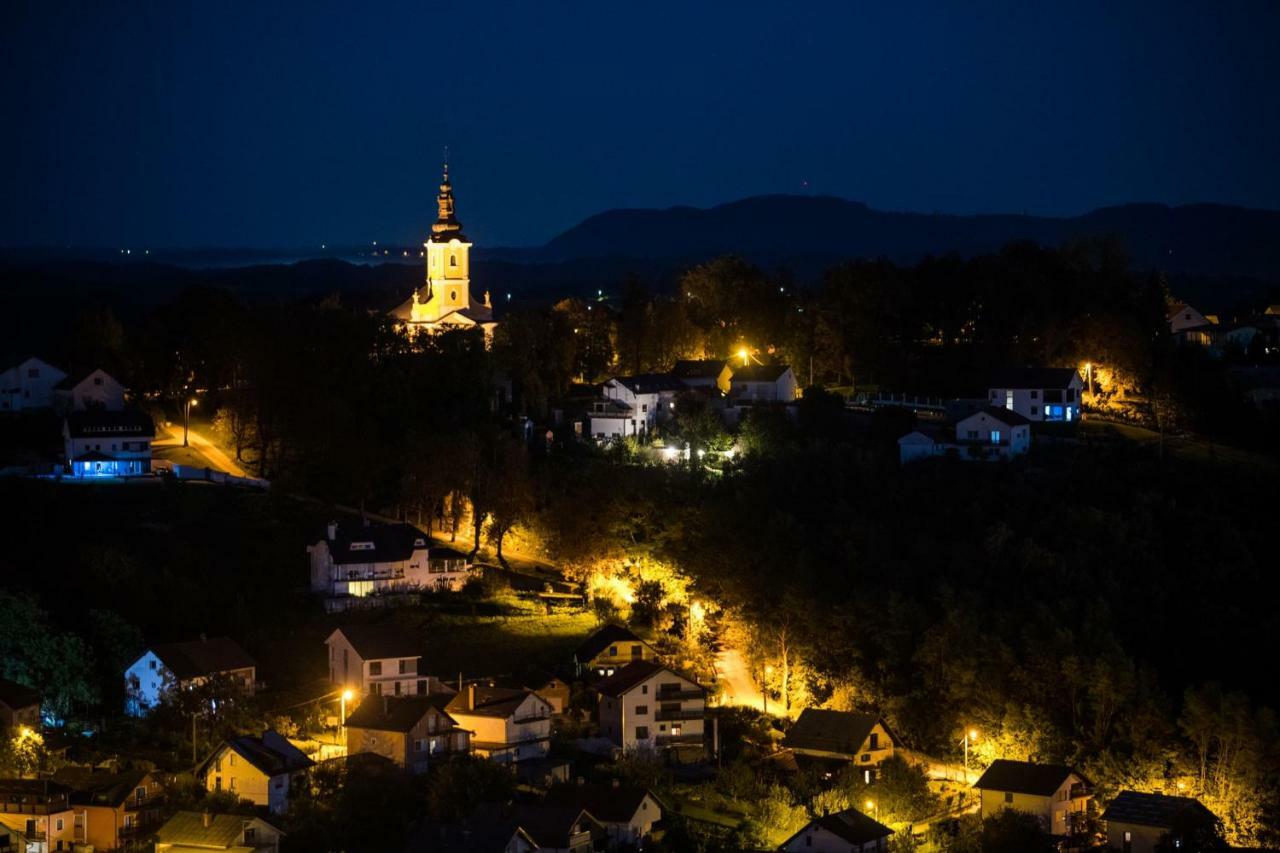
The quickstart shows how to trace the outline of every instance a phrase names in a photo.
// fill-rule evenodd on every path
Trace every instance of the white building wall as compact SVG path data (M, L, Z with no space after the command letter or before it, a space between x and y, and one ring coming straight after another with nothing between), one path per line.
M144 716L157 705L164 690L175 682L173 676L154 653L148 650L125 671L126 705L126 712L133 716Z
M63 380L66 376L65 372L37 358L30 358L0 374L0 410L18 411L50 407L53 402L53 387Z

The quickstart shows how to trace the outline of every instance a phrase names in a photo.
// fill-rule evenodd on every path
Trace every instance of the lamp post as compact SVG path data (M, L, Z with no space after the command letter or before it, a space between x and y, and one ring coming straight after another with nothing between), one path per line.
M184 437L183 446L188 447L190 409L198 405L198 400L192 396L184 402Z
M964 753L964 769L967 777L969 763L969 748L970 742L976 740L978 734L976 729L971 728L967 730L963 739Z

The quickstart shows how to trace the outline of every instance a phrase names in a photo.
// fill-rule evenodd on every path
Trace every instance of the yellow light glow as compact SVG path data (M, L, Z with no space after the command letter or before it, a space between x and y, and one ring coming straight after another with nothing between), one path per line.
M694 601L690 606L690 612L691 620L696 622L704 619L705 615L705 607L699 602Z
M193 397L190 401L189 405L192 407L196 407L198 404L198 400L194 398Z
M743 366L747 366L749 362L749 351L745 346L739 349L737 354L742 360Z
M354 695L353 691L349 689L345 689L342 694L342 699L348 702L352 700Z
M971 741L976 740L978 733L976 729L969 729L968 736Z
M866 810L874 810L875 806L874 801L868 799L865 803Z

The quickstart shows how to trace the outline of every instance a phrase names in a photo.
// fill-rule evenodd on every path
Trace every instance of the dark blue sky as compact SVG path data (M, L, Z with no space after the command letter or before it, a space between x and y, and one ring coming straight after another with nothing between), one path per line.
M7 175L0 205L0 243L116 246L276 246L421 239L431 218L442 145L451 146L460 217L477 243L516 245L540 243L589 214L619 206L709 205L757 193L810 192L844 196L887 209L1067 214L1125 201L1220 202L1280 208L1280 2L1256 2L855 2L491 3L90 2L10 1L0 11L0 159Z

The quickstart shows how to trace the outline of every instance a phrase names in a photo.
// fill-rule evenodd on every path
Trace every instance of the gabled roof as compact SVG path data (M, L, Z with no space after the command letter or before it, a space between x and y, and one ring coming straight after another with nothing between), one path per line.
M447 559L451 560L456 559L468 560L468 554L447 546L441 546L433 545L429 547L428 559Z
M220 636L184 642L154 645L150 648L160 660L179 680L183 680L254 667L256 663L238 643L228 637Z
M473 685L468 685L449 700L444 709L451 714L507 718L514 714L517 710L535 692L525 689L478 685L474 685L475 707L468 707L470 700L470 689ZM546 699L536 698L545 703Z
M117 773L100 772L86 767L63 767L53 773L53 780L72 788L71 801L78 805L99 805L117 807L123 804L150 774L145 770L134 770Z
M574 652L574 658L579 663L585 663L591 660L612 645L619 643L645 643L628 629L616 624L609 624L598 630L587 638Z
M987 405L968 415L959 419L958 424L982 414L1009 427L1031 424L1028 419L1015 411L1008 409Z
M550 805L573 807L585 810L599 821L607 823L629 823L635 815L646 797L650 797L658 804L658 799L645 788L622 785L596 784L575 784L569 783L552 786L543 801Z
M677 361L671 371L672 376L679 379L717 379L728 363L725 359L703 359L701 360L681 360Z
M1064 765L1042 764L1002 759L996 759L987 769L981 777L972 787L976 789L1018 793L1040 796L1051 796L1072 773L1085 779L1071 767Z
M250 823L265 822L260 818L231 814L209 815L206 827L204 814L191 811L182 811L177 813L157 831L158 842L214 849L226 849L238 846L245 825Z
M892 835L894 831L852 807L844 810L817 818L781 845L787 847L792 840L810 830L810 827L820 827L853 845L863 845Z
M455 724L454 720L443 708L449 697L440 694L431 696L389 697L369 696L364 699L353 713L348 714L346 725L350 728L366 729L404 733L411 731L428 714L438 713L451 724Z
M649 373L623 377L614 377L613 381L624 386L636 394L651 394L666 391L676 391L686 389L685 383L671 374Z
M1216 822L1217 818L1210 810L1194 798L1161 795L1157 793L1143 793L1127 790L1120 792L1101 815L1103 820L1161 828L1168 828L1181 816L1204 820L1208 823Z
M688 681L701 689L701 685L689 678L654 661L641 660L632 662L611 676L594 685L593 689L602 694L614 697L622 696L656 674L665 672Z
M570 848L569 842L574 829L585 822L599 826L599 822L588 811L576 806L557 806L540 803L518 804L511 806L511 816L516 822L534 841L539 848Z
M74 438L98 436L131 436L154 437L155 433L154 423L148 414L137 411L109 411L98 409L71 412L66 415L66 422L69 434Z
M858 752L877 723L883 726L893 744L898 745L898 739L876 714L850 712L812 708L805 708L787 733L783 742L784 747L845 754L853 754Z
M734 368L730 384L735 384L739 382L776 382L791 368L787 365L765 364L751 364L746 366Z
M234 751L262 773L269 777L295 772L313 766L315 762L282 736L271 730L266 730L261 737L247 735L236 737L224 742L201 766L202 770L220 753L223 747Z
M69 796L72 792L71 786L47 779L10 779L0 779L0 794L10 796L35 797L40 801L45 802Z
M988 388L1017 390L1028 389L1066 389L1079 377L1075 368L1058 368L1032 367L1030 368L1008 368L994 372L989 379Z
M73 390L77 386L87 380L95 373L101 371L107 377L118 383L110 373L97 367L88 367L86 368L72 368L65 377L54 386L54 390L65 391Z
M431 547L431 537L413 525L405 523L356 525L355 524L339 525L333 540L326 539L332 560L336 564L362 564L404 561L410 559L414 551Z
M35 689L5 678L0 678L0 702L14 710L41 704L41 694Z
M339 627L330 635L341 633L364 661L383 659L421 657L421 644L419 638L407 629L392 623L356 623Z

